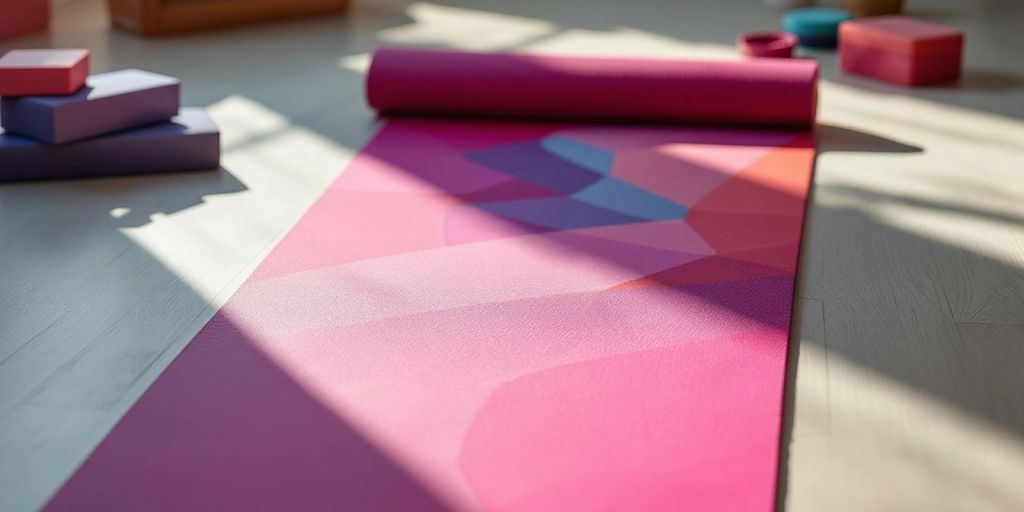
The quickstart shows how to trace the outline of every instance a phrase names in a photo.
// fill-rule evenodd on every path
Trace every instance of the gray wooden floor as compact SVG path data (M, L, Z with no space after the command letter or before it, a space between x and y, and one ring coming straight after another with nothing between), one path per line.
M186 103L208 107L224 132L224 169L211 173L0 186L0 510L30 510L41 506L377 128L361 97L366 53L382 42L474 49L645 55L732 56L731 41L741 31L775 27L775 13L756 0L651 1L439 0L417 3L400 0L357 0L350 15L149 41L107 30L102 0L61 0L51 32L0 45L0 49L54 45L90 47L96 71L135 66L182 77ZM788 510L1024 510L1024 223L1024 4L1015 0L908 0L912 13L967 30L966 75L961 85L911 90L841 75L830 52L817 53L823 73L817 169L801 260L780 501Z

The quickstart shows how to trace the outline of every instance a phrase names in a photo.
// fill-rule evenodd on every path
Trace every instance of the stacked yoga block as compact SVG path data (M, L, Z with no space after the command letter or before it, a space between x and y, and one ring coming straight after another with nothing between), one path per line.
M104 176L192 170L215 169L219 164L219 130L201 108L180 108L180 82L175 78L136 69L128 69L88 76L88 50L13 50L0 58L0 166L0 182L38 179Z
M903 85L923 85L951 81L960 77L963 42L963 34L956 29L904 16L895 15L864 18L843 23L840 28L839 57L840 65L843 70Z

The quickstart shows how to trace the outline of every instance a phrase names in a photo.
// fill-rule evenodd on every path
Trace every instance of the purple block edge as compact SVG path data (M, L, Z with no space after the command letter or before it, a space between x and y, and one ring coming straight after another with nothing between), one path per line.
M91 98L95 93L89 83L80 91L70 95L60 96L29 96L0 98L0 110L3 128L9 133L30 137L49 144L64 144L156 123L167 121L177 114L180 101L180 81L172 77L134 69L128 69L92 76L89 80L111 76L128 75L124 80L143 79L153 81L144 88Z
M51 146L26 138L0 132L0 162L5 163L0 170L0 182L130 175L183 171L214 170L219 168L220 152L219 130L202 108L185 108L170 121L116 134L58 146Z

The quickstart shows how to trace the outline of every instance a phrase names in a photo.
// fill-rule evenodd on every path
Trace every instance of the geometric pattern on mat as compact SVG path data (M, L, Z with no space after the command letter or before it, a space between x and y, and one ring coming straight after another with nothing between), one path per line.
M724 510L769 511L774 504L782 394L796 260L814 149L808 134L758 130L420 120L391 120L152 385L47 505L48 510Z

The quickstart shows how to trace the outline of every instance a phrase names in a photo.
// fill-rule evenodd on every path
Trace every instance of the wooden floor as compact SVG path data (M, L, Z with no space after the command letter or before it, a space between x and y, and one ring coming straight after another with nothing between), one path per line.
M50 33L0 45L0 49L54 45L91 48L94 70L141 67L182 77L186 104L208 107L224 132L225 155L220 172L0 186L0 511L34 510L48 498L377 128L361 97L366 53L380 43L397 43L473 49L645 55L732 56L731 43L740 31L775 27L775 13L756 0L648 1L357 0L350 15L149 41L107 29L102 0L62 0ZM779 504L793 511L927 510L932 511L1024 510L1024 182L1024 3L1014 0L908 0L912 13L967 30L966 73L961 86L909 90L838 74L833 53L816 53L823 66L818 163L802 253Z

